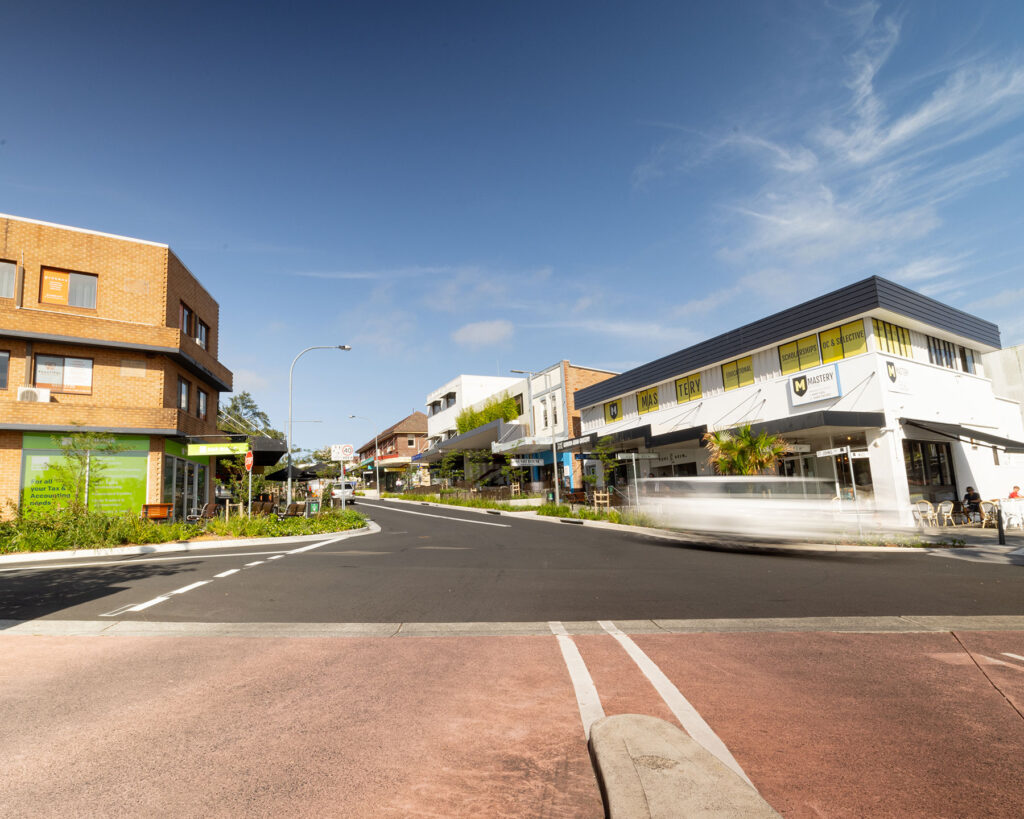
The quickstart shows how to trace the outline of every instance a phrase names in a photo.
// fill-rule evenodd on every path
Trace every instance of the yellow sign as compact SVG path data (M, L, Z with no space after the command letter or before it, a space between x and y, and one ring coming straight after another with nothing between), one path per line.
M654 387L636 393L638 411L640 415L659 410L659 401L658 388Z
M697 374L686 376L675 381L676 398L678 403L685 403L702 397L701 374Z
M721 366L722 372L724 388L726 391L753 384L754 380L753 365L752 356L748 356Z
M622 411L622 399L618 399L604 404L604 410L605 422L610 424L621 419L623 414Z
M820 365L821 361L817 336L812 335L793 342L779 346L779 352L780 364L784 375L789 374Z
M69 273L43 268L40 295L41 303L68 305Z
M866 335L863 320L857 320L819 333L823 363L829 363L866 352Z

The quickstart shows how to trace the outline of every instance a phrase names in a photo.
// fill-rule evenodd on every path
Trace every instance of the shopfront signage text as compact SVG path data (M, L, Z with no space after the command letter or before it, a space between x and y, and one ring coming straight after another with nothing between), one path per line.
M659 389L656 387L645 390L636 393L638 413L642 415L659 409Z
M698 373L675 380L676 399L678 403L683 403L702 398L701 374Z
M840 384L838 370L836 365L830 365L812 369L795 376L790 377L790 397L793 405L800 405L837 397L842 394Z
M249 444L246 442L232 442L230 443L189 444L186 449L186 455L192 457L203 456L226 455L241 454L249 451Z

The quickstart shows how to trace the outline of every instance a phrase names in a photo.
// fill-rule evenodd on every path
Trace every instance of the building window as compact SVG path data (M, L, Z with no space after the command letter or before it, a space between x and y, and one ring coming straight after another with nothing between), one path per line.
M913 357L910 333L908 329L877 319L873 319L873 326L877 347L880 351L909 358Z
M188 412L190 399L190 383L183 378L179 377L178 380L178 408L184 412Z
M754 383L753 361L752 356L748 356L722 365L722 374L724 387L726 391L749 385Z
M821 359L817 336L813 335L779 346L778 351L782 374L786 375L821 364Z
M930 363L943 367L955 370L960 370L971 374L975 374L975 354L972 349L956 345L950 342L929 336L927 337Z
M866 338L863 320L858 320L818 333L823 363L829 363L866 352Z
M198 345L204 349L208 349L209 327L203 322L197 319L195 323L196 324L195 335L195 340Z
M34 386L47 388L54 392L88 395L92 393L93 359L88 359L46 355L35 355Z
M975 359L974 352L972 349L961 346L959 349L961 361L961 367L963 371L971 374L975 374ZM997 450L993 449L994 453Z
M548 411L546 399L541 399L542 411L542 428L548 428Z
M14 296L17 267L15 262L0 260L0 298L13 298Z
M97 292L97 275L78 273L45 268L41 270L40 303L95 309Z
M7 351L0 351L0 389L7 389L9 368L10 353Z
M201 390L197 390L197 407L196 411L197 417L203 420L207 420L208 404L208 394Z
M558 409L556 401L553 398L551 403L552 421L552 426L555 427L558 425Z
M698 373L675 380L675 386L677 403L684 403L701 398L702 394L701 375Z
M415 442L415 438L413 437L407 437L407 447L411 448L415 448L416 443Z
M191 337L193 334L193 325L195 318L193 311L186 304L180 303L179 326L182 333Z
M514 397L515 404L517 409L517 416L522 416L524 413L524 402L522 394L519 394Z

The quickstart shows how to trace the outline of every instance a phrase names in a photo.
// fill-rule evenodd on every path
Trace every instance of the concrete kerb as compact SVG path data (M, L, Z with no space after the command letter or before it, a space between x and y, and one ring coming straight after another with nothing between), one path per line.
M501 515L555 524L566 524L581 525L643 535L671 541L696 548L735 552L804 554L809 553L900 553L927 554L935 549L926 547L868 546L833 544L800 543L782 544L747 543L726 541L715 542L703 537L656 528L611 523L606 521L597 521L538 515L535 511L514 512L423 501L413 501L394 498L381 498L380 502L403 504L494 515Z
M676 726L655 717L635 714L620 714L598 720L591 727L589 748L609 819L668 819L676 817L780 817L778 813L740 776Z
M197 551L237 547L272 546L286 541L292 543L312 543L325 540L358 536L380 532L380 526L372 521L367 521L367 525L359 529L346 530L339 532L281 537L241 538L195 542L189 541L180 541L158 544L148 544L97 549L82 549L46 552L29 552L0 555L0 563L34 562L52 560L76 559L90 557L124 556Z

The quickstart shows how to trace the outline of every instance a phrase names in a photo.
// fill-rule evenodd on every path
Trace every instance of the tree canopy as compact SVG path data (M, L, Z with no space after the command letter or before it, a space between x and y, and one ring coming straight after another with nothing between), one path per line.
M721 475L750 475L761 474L774 468L783 454L789 450L789 444L781 437L764 432L753 433L750 425L746 424L732 431L718 431L705 434L704 441L708 449L708 463Z

